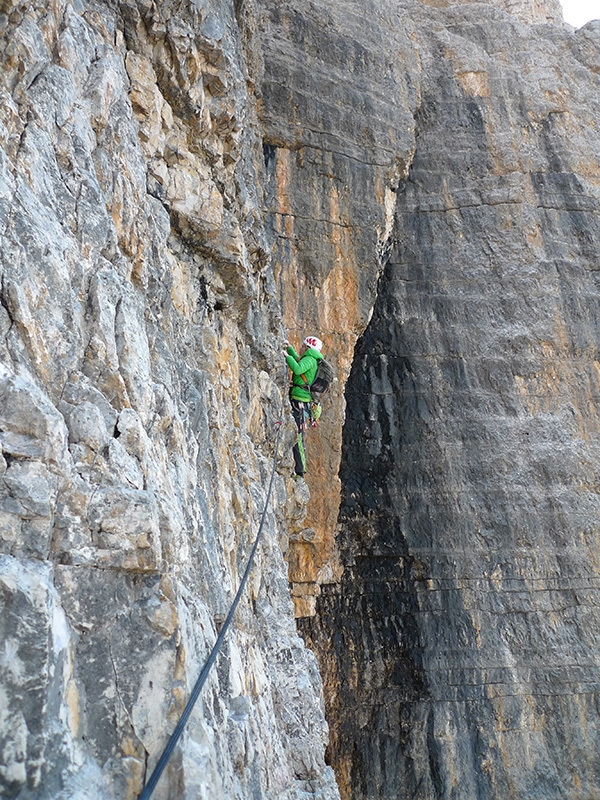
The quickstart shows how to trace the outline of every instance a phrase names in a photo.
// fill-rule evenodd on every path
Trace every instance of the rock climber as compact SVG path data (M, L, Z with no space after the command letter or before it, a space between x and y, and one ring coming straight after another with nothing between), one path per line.
M283 345L287 364L293 374L289 395L291 404L291 408L298 432L297 441L293 448L295 472L297 476L303 477L306 471L305 432L309 423L313 421L312 400L310 389L316 375L319 361L323 359L322 353L323 343L318 337L310 335L304 339L300 356L287 340Z

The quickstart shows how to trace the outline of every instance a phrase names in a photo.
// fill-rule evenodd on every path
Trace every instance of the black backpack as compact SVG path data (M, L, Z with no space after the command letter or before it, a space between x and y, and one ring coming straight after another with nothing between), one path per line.
M314 402L319 402L323 396L329 389L331 384L335 378L335 374L330 364L324 359L318 359L317 371L311 385L307 387ZM306 379L302 376L306 383Z

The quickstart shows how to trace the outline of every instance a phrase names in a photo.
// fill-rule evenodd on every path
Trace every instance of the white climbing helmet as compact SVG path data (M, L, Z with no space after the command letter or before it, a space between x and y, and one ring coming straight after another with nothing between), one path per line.
M315 336L309 336L304 339L303 344L311 348L316 350L321 351L323 346L323 342Z

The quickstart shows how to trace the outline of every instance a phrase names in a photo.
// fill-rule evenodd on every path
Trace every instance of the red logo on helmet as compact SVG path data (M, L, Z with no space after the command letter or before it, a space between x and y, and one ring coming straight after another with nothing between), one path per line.
M318 337L314 336L309 336L304 339L303 344L310 348L320 351L323 346L322 341Z

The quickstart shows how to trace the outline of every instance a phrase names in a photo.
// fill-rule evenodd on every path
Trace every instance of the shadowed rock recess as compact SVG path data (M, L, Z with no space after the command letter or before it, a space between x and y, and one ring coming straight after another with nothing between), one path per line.
M0 796L17 800L134 800L172 732L231 603L261 518L274 451L275 423L283 416L281 452L257 561L226 643L154 797L158 800L443 800L594 800L600 796L600 72L600 22L575 31L563 25L557 0L498 0L490 4L407 0L160 0L3 0L0 11ZM306 483L291 480L294 426L287 409L281 342L288 334L297 345L310 328L321 335L338 376L320 428L307 437L310 469Z

